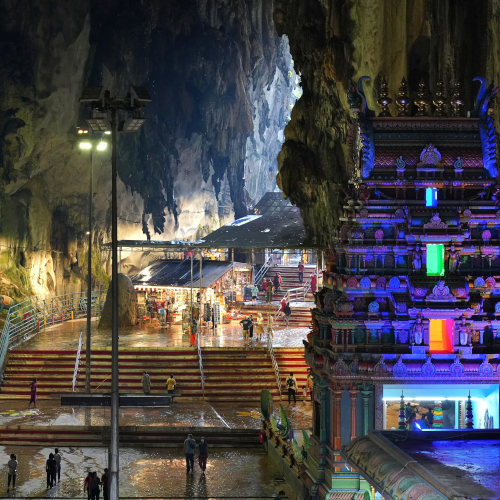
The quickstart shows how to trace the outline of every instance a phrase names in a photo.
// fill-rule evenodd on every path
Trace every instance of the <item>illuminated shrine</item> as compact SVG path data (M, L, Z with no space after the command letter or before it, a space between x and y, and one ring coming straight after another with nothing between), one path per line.
M496 137L490 102L496 91L479 77L479 91L472 110L466 112L457 84L447 100L440 83L431 98L421 83L417 99L411 101L405 79L394 100L396 117L390 114L387 86L382 80L378 101L382 109L378 116L368 108L363 88L364 76L347 97L352 111L352 122L348 137L351 145L350 188L324 274L324 287L316 296L316 307L313 311L313 328L305 345L306 359L314 374L314 429L302 479L309 492L319 498L375 498L377 491L391 498L388 478L355 469L364 459L351 460L348 452L358 453L365 445L353 446L352 441L373 431L414 432L442 432L446 429L490 429L499 428L500 312L500 215L497 178ZM423 495L403 498L446 498L421 476L407 487L418 484ZM379 467L385 459L373 457ZM401 498L410 491L401 490Z

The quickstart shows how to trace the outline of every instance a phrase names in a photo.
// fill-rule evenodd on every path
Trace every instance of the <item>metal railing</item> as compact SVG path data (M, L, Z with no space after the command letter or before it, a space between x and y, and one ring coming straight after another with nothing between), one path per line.
M202 358L202 354L200 342L200 334L199 331L196 335L197 343L197 348L199 364L201 383L202 389L203 399L205 399L205 379L203 365Z
M40 299L32 297L9 308L6 320L0 335L0 380L2 379L4 366L8 350L19 343L51 325L78 318L85 317L87 313L87 291L53 297L49 299ZM97 316L101 314L104 305L106 291L102 290L92 291L92 301L91 306L92 316Z
M266 261L257 272L254 277L254 284L258 286L262 281L263 278L267 272L271 267L271 262L273 257L272 254L271 254Z
M282 394L281 380L280 376L279 369L275 355L272 340L272 334L268 332L267 335L267 349L268 353L271 358L272 364L275 374L276 381L279 393L280 400L281 400Z

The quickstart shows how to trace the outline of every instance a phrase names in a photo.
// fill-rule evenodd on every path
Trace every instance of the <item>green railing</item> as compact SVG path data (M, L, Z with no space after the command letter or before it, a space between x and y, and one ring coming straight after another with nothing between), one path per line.
M43 299L33 297L14 305L9 308L6 320L0 335L0 383L3 378L3 372L8 350L12 347L42 330L52 325L77 318L87 317L87 292L85 291ZM93 292L91 306L92 316L97 316L101 314L104 304L106 291L99 290Z

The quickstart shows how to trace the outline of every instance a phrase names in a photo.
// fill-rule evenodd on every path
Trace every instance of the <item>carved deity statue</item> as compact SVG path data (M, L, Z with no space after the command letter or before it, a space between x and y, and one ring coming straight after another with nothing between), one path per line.
M452 245L449 252L448 267L448 268L451 273L455 273L458 271L459 261L459 251Z
M464 316L462 316L461 321L457 328L460 345L465 346L468 344L469 337L470 333L470 328L468 324L467 325L466 320Z
M413 253L412 263L413 265L413 269L415 272L419 272L421 270L422 262L420 247L417 245L414 252Z
M413 326L412 330L413 340L414 344L419 345L422 343L424 334L424 327L421 316L419 314Z

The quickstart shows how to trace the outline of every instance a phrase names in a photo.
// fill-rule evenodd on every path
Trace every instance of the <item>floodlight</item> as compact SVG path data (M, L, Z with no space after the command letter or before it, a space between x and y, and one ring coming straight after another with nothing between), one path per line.
M106 150L108 145L106 141L101 140L97 145L96 148L99 151L104 151Z
M104 134L107 135L111 135L112 131L111 133L111 130L108 130L104 131Z
M88 129L79 127L78 129L77 127L77 134L81 136L82 135L88 135L89 131Z
M79 148L83 150L88 150L92 149L92 145L90 141L80 141L79 144Z
M143 87L137 86L133 86L131 90L132 106L136 103L143 106L151 102L152 100L147 90Z
M142 126L146 119L142 118L127 118L123 123L120 129L124 132L137 132Z
M97 87L88 87L83 90L80 100L81 103L93 103L101 101L103 96L103 89L102 85Z

